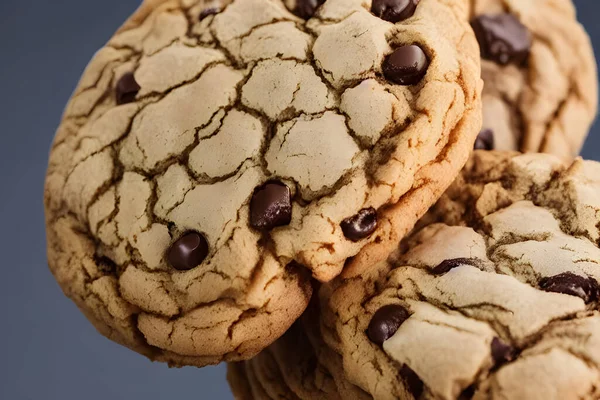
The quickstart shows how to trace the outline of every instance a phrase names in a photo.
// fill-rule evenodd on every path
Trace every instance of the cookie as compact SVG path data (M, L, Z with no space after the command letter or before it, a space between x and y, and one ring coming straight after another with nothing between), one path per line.
M334 281L321 287L323 340L343 359L345 378L377 399L568 399L596 398L600 381L600 313L598 309L600 272L600 163L578 159L569 166L553 156L538 154L525 155L482 151L476 153L458 179L389 260L372 269L361 278Z
M468 22L467 6L460 0L422 0L416 7L399 9L392 3L333 0L319 3L272 0L201 1L197 0L147 1L91 61L68 105L51 151L45 191L49 266L63 289L103 334L153 359L177 365L203 365L250 358L285 332L305 309L311 296L309 276L327 282L345 268L383 258L443 191L465 163L481 123L479 50Z
M279 399L342 399L338 391L334 380L327 369L319 363L316 351L311 345L300 323L296 322L281 338L251 360L228 364L227 377L235 399L240 400Z
M289 399L316 400L371 399L368 394L347 381L344 376L341 357L325 345L319 332L318 310L314 307L306 312L282 337L251 360L228 364L227 377L234 396L236 400Z
M579 153L596 114L598 90L596 64L590 40L584 29L577 21L574 5L568 0L473 0L471 8L471 21L481 48L482 64L482 76L485 82L483 96L484 128L476 144L475 149L519 150L525 152L538 152L551 153L565 159L570 159Z

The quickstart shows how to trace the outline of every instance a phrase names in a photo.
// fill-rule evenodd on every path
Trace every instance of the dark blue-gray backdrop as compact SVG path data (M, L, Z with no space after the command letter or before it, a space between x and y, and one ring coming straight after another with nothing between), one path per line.
M0 256L2 260L0 278L0 399L7 400L85 400L231 399L225 378L225 367L170 369L161 364L153 363L101 337L58 288L46 266L42 195L43 182L48 150L64 105L89 59L136 7L139 0L28 0L0 0ZM589 31L596 48L596 53L600 52L600 26L597 19L600 8L599 0L576 0L580 18ZM587 158L600 160L600 126L596 125L582 154Z

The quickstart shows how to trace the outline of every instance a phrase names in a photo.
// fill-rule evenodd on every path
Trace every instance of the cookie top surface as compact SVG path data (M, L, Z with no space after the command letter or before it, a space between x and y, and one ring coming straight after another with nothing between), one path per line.
M484 128L483 133L488 139L478 143L478 149L519 150L525 152L541 152L554 154L564 159L571 159L579 153L597 110L597 67L589 37L582 26L577 22L574 5L568 0L473 0L471 10L471 21L481 47L482 65L482 76L485 82L483 96ZM491 132L494 141L488 140Z
M146 1L89 64L66 110L51 151L45 192L50 267L63 288L104 334L158 360L195 365L247 358L281 335L303 311L311 294L305 274L326 282L340 273L345 264L366 265L363 260L382 259L449 184L464 163L480 128L480 77L478 47L468 23L468 11L462 1L421 0L412 11L389 4L381 9L367 1L285 2L278 0L195 1L156 0Z
M597 344L600 339L600 314L598 310L600 273L597 267L600 262L600 163L578 160L568 166L552 156L485 152L476 152L460 177L390 259L361 278L337 280L320 288L324 340L343 358L346 379L378 399L410 398L431 399L570 399L591 398L599 379L600 357Z

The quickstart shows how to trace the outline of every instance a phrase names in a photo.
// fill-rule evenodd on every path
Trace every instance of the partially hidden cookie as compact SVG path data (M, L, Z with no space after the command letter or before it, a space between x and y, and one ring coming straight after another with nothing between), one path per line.
M541 152L554 154L564 159L571 159L579 153L597 112L598 83L596 62L590 40L584 29L577 21L575 8L571 0L473 0L471 10L471 22L481 47L482 65L482 76L484 80L483 103L484 125L480 137L476 143L475 149L519 150L525 152Z
M345 379L340 356L325 345L319 332L318 311L314 303L303 315L283 336L252 359L228 364L227 377L235 400L299 399L304 400L321 400L370 399L371 396Z
M491 399L568 400L597 398L600 381L600 313L598 309L600 270L600 163L578 159L569 166L551 155L486 152L476 152L459 178L391 258L363 276L346 280L338 279L321 287L323 340L343 359L344 379L378 399Z
M332 279L346 267L369 265L383 258L452 181L465 162L481 125L479 49L468 22L467 4L458 0L423 0L406 8L399 2L331 0L316 3L273 0L199 1L154 0L145 2L89 64L66 110L52 147L45 188L49 266L62 288L104 335L156 360L178 365L203 365L249 358L283 334L301 314L311 297L310 275L323 282Z

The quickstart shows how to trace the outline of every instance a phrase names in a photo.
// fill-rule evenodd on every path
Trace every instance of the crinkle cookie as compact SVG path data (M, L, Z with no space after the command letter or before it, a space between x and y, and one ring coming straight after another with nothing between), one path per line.
M570 0L472 0L471 12L472 24L481 47L482 65L482 76L485 82L483 96L484 127L475 145L476 149L518 150L525 152L538 152L551 153L565 159L570 159L579 153L592 122L596 115L598 90L596 66L593 50L588 36L584 29L577 21L574 6Z
M91 61L67 107L51 151L45 191L49 266L63 289L104 335L154 359L178 365L201 365L251 357L284 333L305 308L311 295L309 276L325 282L339 274L345 266L383 258L446 188L465 163L481 125L479 48L469 25L467 5L458 0L425 0L414 2L340 0L284 2L279 0L193 1L147 1Z
M600 270L600 163L578 160L567 166L551 155L477 152L460 177L392 257L360 278L337 280L322 287L322 332L328 345L342 357L346 380L378 399L507 399L547 400L596 399L600 391L600 314L598 310Z

